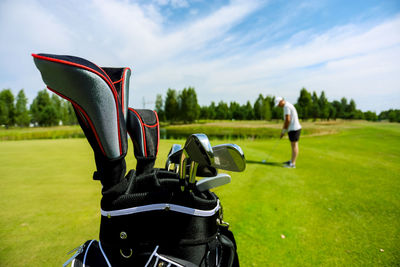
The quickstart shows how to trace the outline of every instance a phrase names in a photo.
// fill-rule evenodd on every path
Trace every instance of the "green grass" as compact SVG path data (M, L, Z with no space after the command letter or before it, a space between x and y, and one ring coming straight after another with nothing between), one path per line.
M193 124L171 125L161 123L161 136L164 137L184 139L194 132L203 133L207 134L210 138L225 139L242 139L253 138L262 139L275 137L282 125L282 121L202 121ZM36 127L22 128L13 128L7 129L0 126L0 141L13 140L57 139L70 138L81 138L85 136L79 126L73 126ZM301 122L305 126L302 135L316 135L331 134L337 132L340 127L354 127L354 122L338 120L326 122L328 121L314 123L308 122Z
M11 129L0 128L0 140L22 140L43 139L50 139L73 138L80 138L85 137L81 129L78 125L74 126L67 126L45 127L19 128L9 128Z
M236 141L244 150L248 163L245 173L232 173L232 183L215 190L224 206L225 218L230 224L237 240L241 266L399 266L400 260L400 124L355 122L329 127L338 128L335 134L313 135L303 136L300 141L300 154L296 169L284 169L277 164L290 158L289 144L288 140L281 140L276 150L270 154L276 140L240 140ZM94 166L91 150L85 139L60 139L56 140L41 140L0 142L0 207L0 266L60 266L68 257L65 253L90 238L98 238L100 215L99 207L100 195L100 183L91 179ZM162 140L157 165L162 167L171 143L183 144L184 140ZM127 160L130 168L135 165L131 146ZM225 142L222 140L214 140L212 145ZM261 163L261 159L268 159L266 164Z

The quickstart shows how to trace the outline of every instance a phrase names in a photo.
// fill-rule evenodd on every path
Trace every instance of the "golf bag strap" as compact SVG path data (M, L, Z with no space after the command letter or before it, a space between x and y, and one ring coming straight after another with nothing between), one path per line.
M62 265L64 267L71 263L71 267L95 266L98 267L111 267L111 264L100 243L96 240L88 240L82 245L76 249L71 252L77 252L68 260Z
M207 251L205 259L206 266L220 266L219 263L220 259L218 259L218 256L217 251L219 248L219 243L217 237L216 238L208 242L207 247L208 248Z
M72 56L43 54L32 54L36 66L41 73L43 80L49 89L60 96L71 102L77 114L79 122L85 133L95 153L101 154L111 161L125 156L127 149L127 138L125 121L118 93L112 81L105 71L96 65L82 58Z
M232 267L239 267L239 261L237 251L237 247L235 239L233 233L229 230L229 226L227 225L219 225L219 234L218 238L220 243L222 247L222 253L221 257L222 259L221 266Z
M143 173L147 173L152 171L158 151L159 141L160 137L159 130L159 122L157 114L155 111L144 109L138 109L128 108L127 129L130 136L134 145L134 153L137 160L136 172L139 175Z

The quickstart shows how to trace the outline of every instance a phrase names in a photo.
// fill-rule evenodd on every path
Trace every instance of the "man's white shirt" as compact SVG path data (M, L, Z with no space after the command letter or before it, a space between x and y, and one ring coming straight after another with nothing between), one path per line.
M296 131L302 128L299 121L297 112L295 107L290 103L286 101L285 100L285 104L283 108L284 110L284 120L286 116L286 115L290 115L290 120L288 128L288 131Z

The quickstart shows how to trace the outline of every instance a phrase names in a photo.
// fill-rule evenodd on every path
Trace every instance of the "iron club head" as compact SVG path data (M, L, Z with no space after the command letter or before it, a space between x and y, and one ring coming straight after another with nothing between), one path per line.
M173 162L172 159L173 156L176 155L177 152L181 150L182 146L178 144L173 144L171 147L171 148L167 157L166 163L165 165L165 169L170 170L170 169L172 165L173 164L177 165L177 162Z
M213 188L227 184L231 182L231 176L227 174L223 173L221 173L217 175L217 176L205 178L197 182L196 185L197 189L201 192L203 192L212 188Z
M184 148L183 147L180 163L179 176L181 180L185 179L186 175L186 162L189 157L191 161L189 177L189 186L192 187L194 186L197 168L199 164L206 165L214 165L214 157L212 148L208 138L205 134L193 134L187 138ZM181 186L181 189L184 190L184 186Z
M240 172L244 171L246 167L246 163L243 151L238 145L234 144L223 144L212 147L214 154L214 163L212 166L218 169L228 170L229 171Z

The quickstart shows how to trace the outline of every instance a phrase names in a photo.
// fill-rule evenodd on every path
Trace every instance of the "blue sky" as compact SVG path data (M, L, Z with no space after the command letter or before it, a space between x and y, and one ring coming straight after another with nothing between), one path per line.
M379 111L400 107L400 0L372 1L323 1L273 1L251 0L215 1L195 0L146 0L134 1L112 0L72 0L68 1L20 0L1 0L0 5L0 88L10 88L16 93L23 87L31 102L44 85L30 55L36 53L68 54L83 57L101 66L131 67L133 74L131 80L130 107L142 108L144 99L148 108L153 108L157 93L164 95L169 87L179 90L189 86L195 86L200 105L208 105L212 101L239 102L254 101L259 93L285 97L291 102L296 102L301 87L319 93L324 90L329 100L339 99L343 96L354 99L359 109Z

